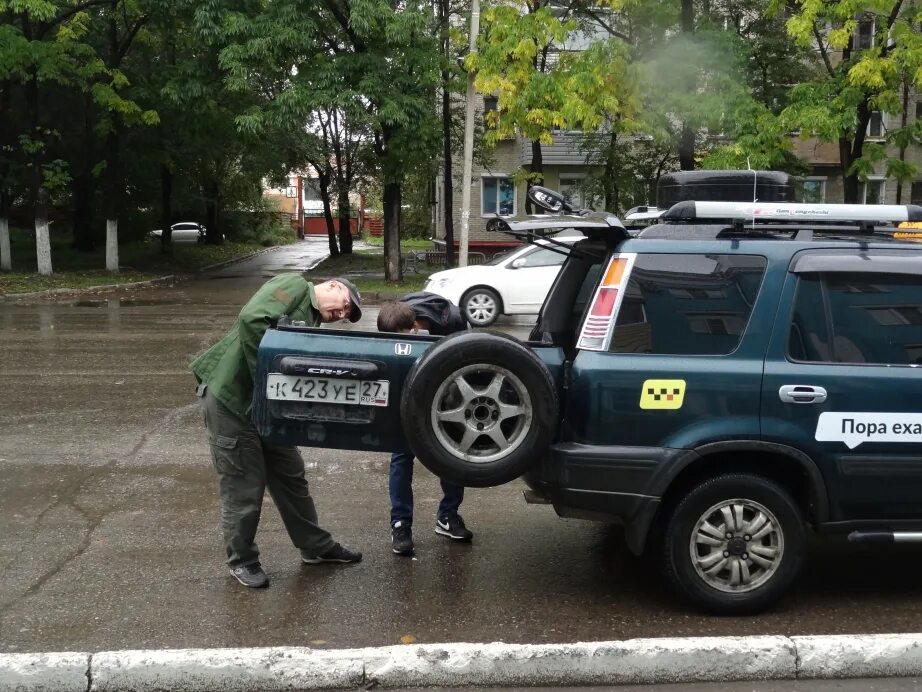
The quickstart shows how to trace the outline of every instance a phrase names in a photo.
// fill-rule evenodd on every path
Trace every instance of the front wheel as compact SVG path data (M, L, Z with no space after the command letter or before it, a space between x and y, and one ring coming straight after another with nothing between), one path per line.
M473 288L463 296L461 302L461 307L470 324L476 327L487 327L494 323L502 311L502 301L498 294L492 289L484 287Z
M788 492L774 481L752 474L725 474L708 479L692 489L675 508L667 520L662 555L665 574L678 591L697 606L709 612L736 615L758 612L770 606L785 592L801 568L805 550L805 529L800 511Z

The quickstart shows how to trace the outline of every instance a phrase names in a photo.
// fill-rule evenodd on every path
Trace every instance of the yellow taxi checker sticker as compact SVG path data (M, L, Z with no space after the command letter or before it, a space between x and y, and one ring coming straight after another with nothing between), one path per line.
M682 380L649 379L643 382L639 405L641 409L659 410L680 409L683 404L686 382Z

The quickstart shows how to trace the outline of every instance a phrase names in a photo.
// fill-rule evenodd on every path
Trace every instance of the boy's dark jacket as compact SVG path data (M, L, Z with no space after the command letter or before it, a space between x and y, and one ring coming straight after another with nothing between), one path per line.
M411 306L418 317L425 318L430 324L429 332L434 335L446 335L467 329L468 322L458 307L445 298L433 293L423 291L406 294L401 300Z

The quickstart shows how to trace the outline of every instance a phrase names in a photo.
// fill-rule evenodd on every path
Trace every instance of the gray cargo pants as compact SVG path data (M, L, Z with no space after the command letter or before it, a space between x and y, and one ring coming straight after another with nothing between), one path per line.
M317 514L305 476L304 462L297 448L271 445L262 441L252 423L239 417L225 407L206 389L200 400L214 466L218 474L221 521L229 567L256 563L260 557L255 541L265 488L269 490L293 543L305 557L314 557L328 551L335 543L330 534L317 524Z

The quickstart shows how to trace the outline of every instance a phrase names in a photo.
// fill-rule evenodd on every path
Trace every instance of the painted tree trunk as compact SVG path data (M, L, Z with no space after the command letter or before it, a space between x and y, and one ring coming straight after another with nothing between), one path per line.
M47 213L36 215L35 222L36 250L37 256L37 267L39 275L48 276L53 274L51 255L49 228Z
M9 227L9 220L5 217L0 217L0 270L5 271L12 271L10 240Z
M53 274L51 255L48 216L48 203L49 197L48 192L42 184L36 186L36 193L34 210L35 218L35 229L37 268L40 275L49 276Z
M402 269L400 259L400 221L402 192L400 183L392 182L384 185L383 194L385 279L392 282L399 282L402 277Z
M106 224L106 270L113 273L117 273L119 269L118 246L118 219L107 219Z

